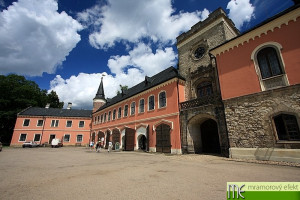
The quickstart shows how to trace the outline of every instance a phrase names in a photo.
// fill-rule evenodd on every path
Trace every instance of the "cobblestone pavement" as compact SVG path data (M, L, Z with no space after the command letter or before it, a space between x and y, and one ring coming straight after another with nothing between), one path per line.
M261 181L292 182L300 181L300 168L296 166L281 166L285 163L252 163L206 155L174 155L154 154L138 152L112 152L108 153L104 150L100 153L81 147L65 147L61 148L35 148L31 149L13 148L4 148L0 155L0 199L123 199L129 200L134 199L211 199L217 200L226 198L226 182L257 182Z

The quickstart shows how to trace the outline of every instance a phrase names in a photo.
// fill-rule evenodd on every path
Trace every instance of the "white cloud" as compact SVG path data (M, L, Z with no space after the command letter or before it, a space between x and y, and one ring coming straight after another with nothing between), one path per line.
M0 74L14 73L32 76L40 76L43 72L54 73L57 67L65 60L69 53L76 45L80 40L80 35L76 32L81 30L82 26L77 21L73 19L64 12L58 13L58 5L56 0L19 0L18 2L14 2L7 10L3 10L0 14Z
M101 80L102 73L89 74L81 73L77 76L72 76L68 79L64 79L58 74L51 82L49 91L54 90L59 95L60 101L64 101L66 106L68 102L72 102L74 108L92 109L92 101L95 96ZM106 98L111 98L115 96L120 84L125 85L131 87L140 82L144 79L141 72L137 69L133 68L128 70L128 73L121 73L114 77L105 73L104 72L105 76L103 81L104 85L104 90Z
M115 76L105 73L104 82L104 89L106 97L111 98L115 96L120 84L131 87L144 80L145 75L151 76L171 66L176 64L176 55L172 48L160 49L153 53L150 46L140 43L134 49L130 51L128 55L118 56L112 56L107 63L110 69ZM72 76L68 79L64 79L58 74L51 82L49 91L53 90L56 91L61 101L68 102L72 102L74 107L79 108L92 108L92 99L94 98L100 83L101 75L103 73L91 74L81 73L77 76Z
M78 14L78 20L87 26L93 24L93 31L89 37L90 44L94 47L103 49L113 47L116 42L126 41L127 42L138 42L144 38L150 39L154 42L158 41L166 44L170 42L174 43L176 38L181 32L189 30L191 26L207 17L209 13L207 9L190 13L181 12L174 16L174 10L172 7L171 0L121 0L108 0L108 4L101 7L97 5Z
M250 0L231 0L227 5L227 9L229 9L230 10L228 15L233 21L238 29L240 29L243 25L246 22L250 22L251 18L254 17L254 11L255 9L250 2Z

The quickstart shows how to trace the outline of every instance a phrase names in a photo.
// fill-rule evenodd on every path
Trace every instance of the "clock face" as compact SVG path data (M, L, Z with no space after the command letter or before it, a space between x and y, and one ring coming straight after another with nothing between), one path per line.
M205 54L205 48L201 46L197 48L194 53L195 58L199 59L200 58Z

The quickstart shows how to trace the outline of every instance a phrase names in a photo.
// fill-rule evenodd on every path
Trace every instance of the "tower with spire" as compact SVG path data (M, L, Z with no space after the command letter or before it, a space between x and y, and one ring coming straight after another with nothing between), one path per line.
M94 99L93 100L93 112L97 111L97 110L105 104L106 104L106 102L103 86L103 77L101 77L101 82L99 86L98 90Z

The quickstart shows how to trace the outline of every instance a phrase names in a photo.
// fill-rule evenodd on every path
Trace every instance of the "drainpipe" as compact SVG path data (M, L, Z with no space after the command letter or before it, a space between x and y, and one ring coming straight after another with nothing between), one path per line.
M44 129L46 121L46 117L44 115L43 118L43 123L42 132L40 140L40 145L41 145L44 131Z

